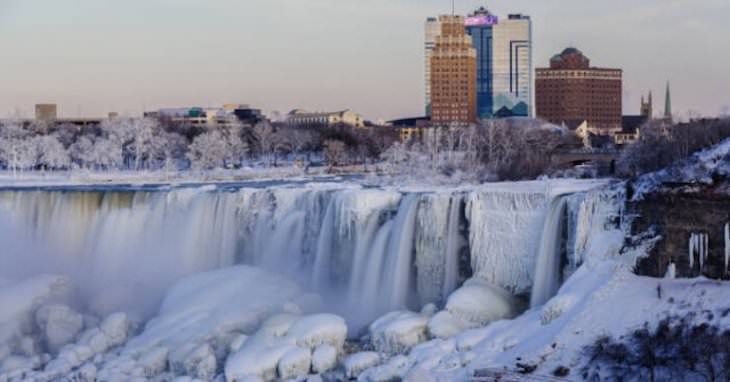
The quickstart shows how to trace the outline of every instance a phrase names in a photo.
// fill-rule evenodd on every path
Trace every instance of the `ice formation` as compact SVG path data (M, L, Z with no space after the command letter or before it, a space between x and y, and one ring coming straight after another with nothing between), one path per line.
M563 298L550 303L563 281L584 262L616 252L611 245L598 245L595 237L616 238L619 234L604 224L615 212L619 193L595 190L606 183L568 181L515 183L434 190L367 189L353 184L297 184L157 189L93 190L12 190L0 192L0 229L0 238L8 244L0 259L11 267L0 271L0 302L11 309L0 312L0 344L10 347L0 358L8 372L54 376L75 375L79 378L121 379L185 376L206 379L222 377L274 379L338 369L356 376L368 368L367 378L403 377L431 364L434 353L457 348L460 333L516 316L532 296L534 308L546 303L546 321L555 320L570 304ZM348 359L343 352L346 337L357 338L367 333L377 351L388 355L387 361L368 353ZM472 356L464 353L448 360L448 365L465 365ZM43 338L41 346L27 338ZM37 276L48 272L64 276ZM24 300L19 295L39 297Z
M700 273L704 269L704 265L709 255L709 235L705 233L691 233L689 241L689 259L690 267L694 268L695 261L698 261L699 265Z
M730 272L730 223L726 223L728 224L725 224L725 272Z

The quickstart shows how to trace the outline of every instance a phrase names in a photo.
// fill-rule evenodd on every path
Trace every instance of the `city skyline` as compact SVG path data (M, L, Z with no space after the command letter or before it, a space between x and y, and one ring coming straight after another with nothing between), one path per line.
M47 0L0 0L0 45L6 53L0 73L0 117L12 116L17 108L28 117L35 103L58 103L60 116L103 116L110 111L136 115L161 107L191 105L205 106L236 102L285 113L292 109L331 110L350 108L373 120L422 115L424 102L423 23L427 17L451 13L451 1L374 0L364 7L354 0L313 0L305 2L289 0L251 0L243 4L231 1L163 0L118 2L79 0L73 6ZM482 5L501 17L514 12L528 15L533 19L534 67L546 66L552 53L574 45L598 63L624 69L624 115L638 112L640 96L651 90L661 95L668 80L672 82L674 112L685 115L691 109L707 116L730 112L730 78L722 75L730 63L730 54L720 49L730 30L721 20L730 7L724 0L649 0L639 5L627 0L603 4L586 4L578 0L562 0L560 6L529 0L457 1L455 13L465 15Z

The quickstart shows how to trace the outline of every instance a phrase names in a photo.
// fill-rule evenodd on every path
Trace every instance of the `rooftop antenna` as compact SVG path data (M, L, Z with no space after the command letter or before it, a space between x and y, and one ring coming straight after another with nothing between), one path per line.
M455 16L455 0L452 0L452 16Z

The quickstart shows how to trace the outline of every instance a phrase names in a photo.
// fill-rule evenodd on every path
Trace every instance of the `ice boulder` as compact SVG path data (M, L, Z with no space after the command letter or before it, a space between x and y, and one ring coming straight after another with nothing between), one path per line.
M312 357L309 349L297 347L288 351L284 355L279 362L278 367L279 378L284 380L309 374Z
M37 310L35 315L36 323L40 329L47 347L50 352L57 353L63 345L71 343L79 333L83 327L83 317L68 306L59 304L52 304L43 306Z
M492 322L504 319L513 318L518 312L518 303L514 297L507 291L491 284L483 280L475 278L467 281L463 286L451 294L447 301L446 308L454 317L466 323L470 328L481 327L485 326Z
M169 352L167 348L159 347L151 350L142 356L138 361L140 365L144 370L146 377L150 378L159 374L166 370L168 367L168 360Z
M106 335L109 340L109 346L114 347L119 346L125 343L128 337L130 329L132 325L130 320L125 313L113 313L100 323L100 330Z
M337 349L330 345L323 345L317 346L313 353L312 360L312 368L314 373L320 374L328 371L335 368L337 364Z
M428 318L422 315L406 311L399 311L387 314L374 322L370 325L369 330L372 342L376 350L383 353L394 354L406 352L412 347L427 340L427 332Z
M468 328L469 324L458 318L448 311L441 311L431 318L428 323L428 331L431 337L436 338L448 338L456 335Z
M287 343L281 338L277 339L271 338L267 339L255 338L260 335L258 334L248 340L238 352L230 355L226 361L225 368L226 381L237 381L252 377L256 377L266 381L274 380L277 376L279 363L287 353L298 348L292 344Z
M263 321L259 329L260 332L265 331L275 337L281 337L287 334L290 328L295 322L301 318L301 316L296 314L288 313L279 313L270 317Z
M347 357L343 362L346 378L357 378L364 370L377 366L381 361L380 354L375 352L360 352Z
M190 343L199 344L210 339L212 336L229 338L239 333L253 333L265 319L275 314L285 311L285 307L302 295L299 286L289 278L273 274L257 268L246 266L236 266L198 274L183 279L170 288L163 300L158 315L147 323L142 333L130 341L125 348L126 353L139 354L158 346L165 346L172 351Z
M291 338L296 345L301 347L312 348L325 344L331 345L337 349L341 349L346 339L347 333L347 327L344 319L338 316L330 314L317 314L304 317L293 323L289 329L287 337Z
M19 282L4 281L0 291L0 340L0 344L7 343L11 338L20 334L31 335L32 328L30 323L34 322L33 313L41 306L55 303L66 304L70 303L73 297L74 286L69 279L61 276L43 275Z
M401 355L397 356L393 357L384 364L368 369L359 375L358 381L367 382L389 382L402 380L403 375L408 371L409 365L408 357Z

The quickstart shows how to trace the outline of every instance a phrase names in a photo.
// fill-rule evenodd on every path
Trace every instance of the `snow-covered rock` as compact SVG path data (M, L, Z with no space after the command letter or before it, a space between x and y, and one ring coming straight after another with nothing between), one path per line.
M345 376L348 378L356 378L365 370L378 365L381 361L381 357L379 353L373 352L361 352L349 356L343 361L343 365L345 372Z
M460 288L451 294L446 305L446 309L455 317L466 323L471 327L476 327L485 326L492 322L513 317L517 314L518 304L511 294L505 290L492 285L483 280L477 279L471 279Z
M318 314L304 317L293 323L289 329L287 336L292 339L297 346L309 348L313 348L325 344L331 345L337 349L341 349L347 337L347 326L344 319L338 316L327 314Z
M281 359L278 364L278 370L279 378L286 380L295 377L304 376L309 374L312 358L311 351L306 348L297 347L288 351Z
M316 347L313 353L312 358L312 368L314 372L320 374L328 371L335 368L337 365L337 349L330 345L325 344Z
M104 319L100 325L100 329L108 338L110 347L115 347L124 344L127 340L130 328L131 328L131 323L126 313L117 312Z
M138 360L139 365L144 369L146 377L150 378L159 374L166 370L168 367L168 362L169 350L163 347L159 347L149 351Z
M34 320L33 313L41 306L55 303L66 304L70 303L73 297L74 289L71 280L62 276L43 275L18 282L11 282L6 280L3 287L0 287L0 332L0 344L8 343L14 337L31 334ZM60 325L52 328L52 332L58 329L62 331ZM74 327L72 322L70 330ZM63 333L50 333L56 335Z
M72 342L83 327L83 317L68 306L57 304L43 306L37 310L35 315L36 323L43 333L43 337L49 351L55 353L59 351L62 346Z
M281 339L277 341L272 338L262 338L257 334L249 339L239 351L229 356L225 365L225 374L227 381L240 380L247 377L257 377L267 381L275 379L278 371L278 365L284 355L290 351L296 349L295 345L283 342Z
M458 318L448 311L440 311L431 318L428 323L428 331L430 336L434 338L448 338L456 335L468 328L469 324Z
M406 352L412 347L426 340L427 338L427 332L428 318L419 314L405 311L399 312L392 312L380 318L370 325L369 330L372 342L376 350L383 353L393 354Z

